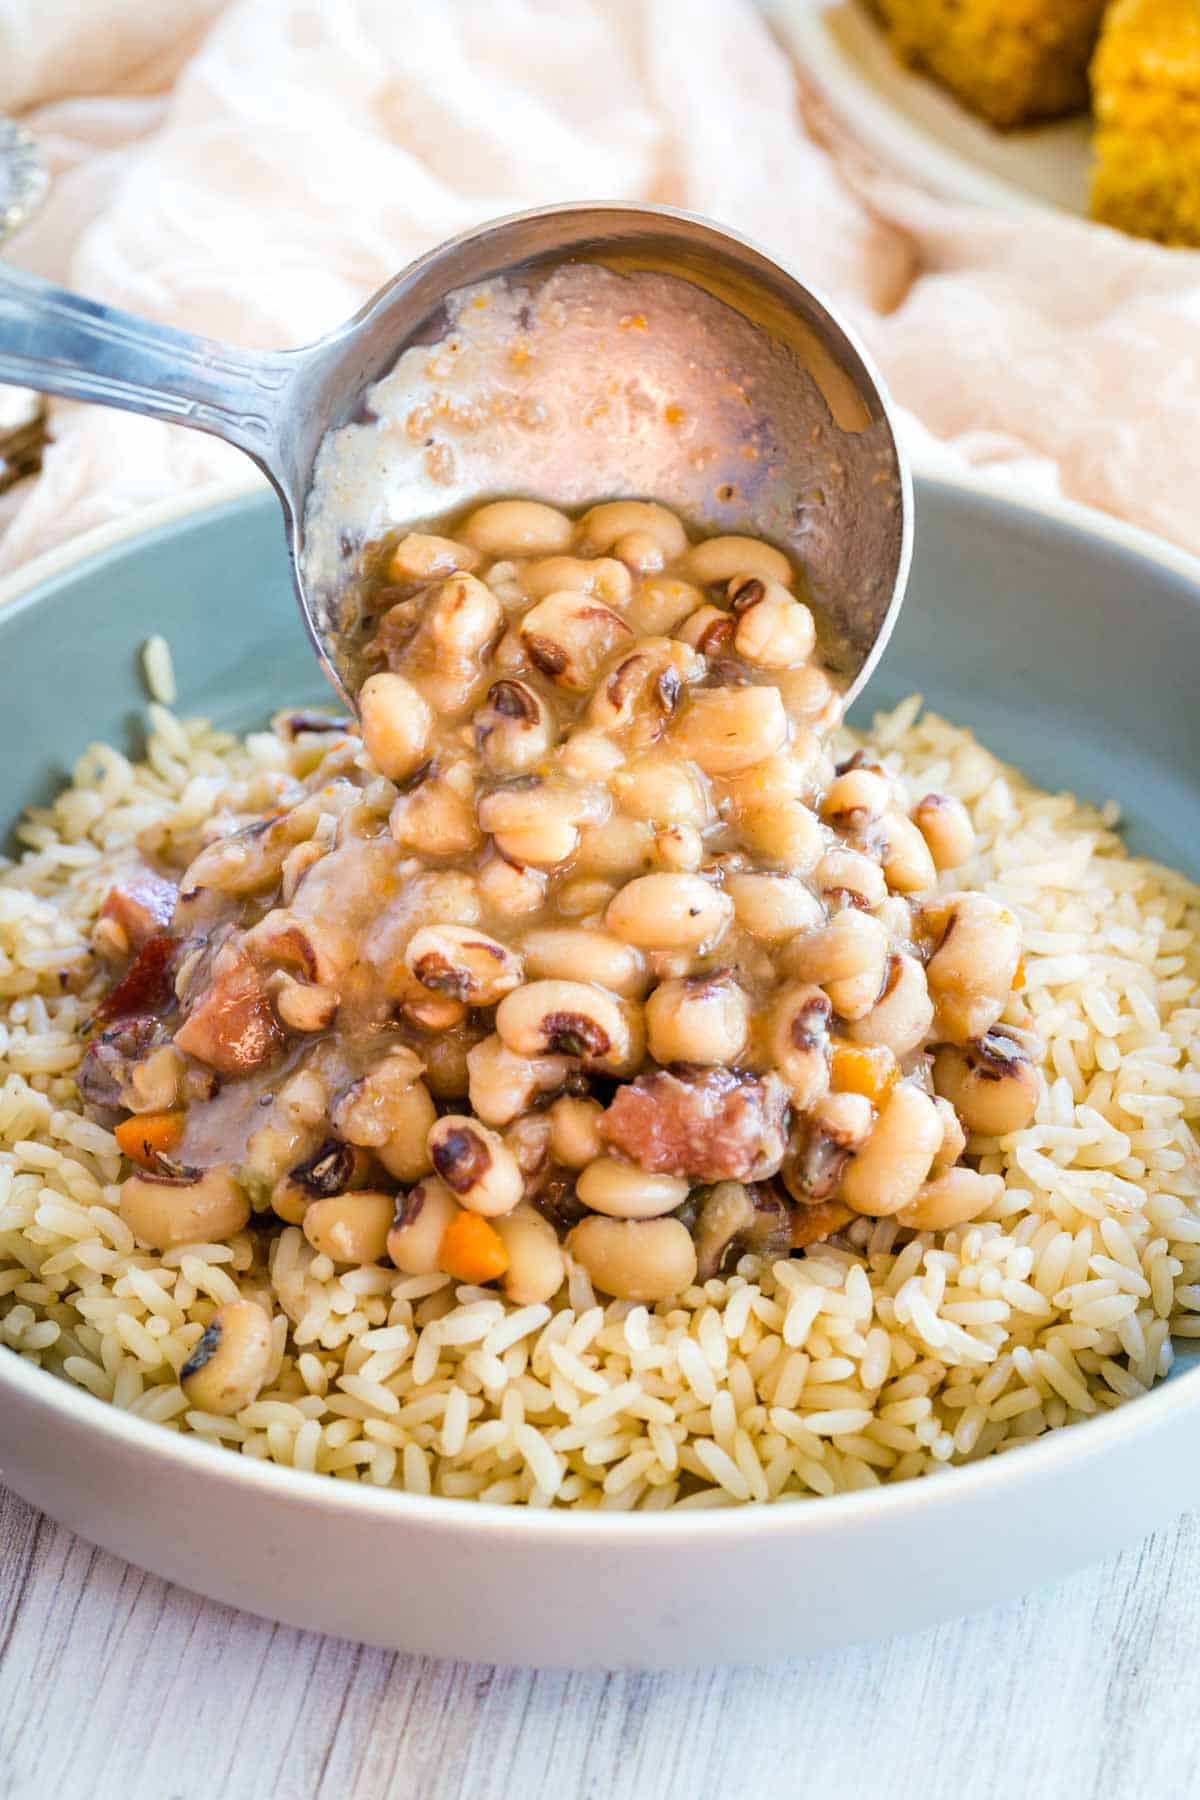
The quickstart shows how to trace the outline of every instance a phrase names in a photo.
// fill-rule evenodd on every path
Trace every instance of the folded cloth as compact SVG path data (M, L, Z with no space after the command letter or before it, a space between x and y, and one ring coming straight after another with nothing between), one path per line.
M1200 460L1185 453L1186 427L1200 408L1200 255L1155 249L1064 217L950 207L876 166L829 123L748 0L326 0L172 0L107 0L100 44L92 0L9 0L0 66L0 106L20 109L42 141L57 179L43 213L7 249L14 261L145 315L250 346L296 345L331 327L416 253L487 216L556 200L659 200L710 214L763 242L841 304L863 333L905 409L911 439L947 466L981 466L1103 506L1200 550ZM110 411L59 404L42 475L9 496L0 569L146 502L248 466L212 439Z

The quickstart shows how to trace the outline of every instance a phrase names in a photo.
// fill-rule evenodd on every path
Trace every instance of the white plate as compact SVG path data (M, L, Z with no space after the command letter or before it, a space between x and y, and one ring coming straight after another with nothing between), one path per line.
M1091 123L1085 116L1006 134L998 132L974 117L931 80L900 65L891 54L881 29L860 0L768 0L767 14L833 109L864 144L888 164L949 199L1007 209L1054 208L1086 217Z

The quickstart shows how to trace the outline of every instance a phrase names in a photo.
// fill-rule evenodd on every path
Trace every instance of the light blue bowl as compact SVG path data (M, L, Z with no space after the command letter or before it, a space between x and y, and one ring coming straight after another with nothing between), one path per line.
M78 1532L164 1576L277 1619L400 1648L503 1662L646 1667L768 1658L907 1629L1009 1596L1114 1549L1183 1509L1200 1489L1200 1371L1192 1370L1117 1412L945 1476L806 1504L676 1516L553 1513L457 1503L359 1487L257 1463L129 1416L0 1349L0 1479ZM1154 541L1069 508L1035 509L928 479L917 483L917 543L910 598L864 713L915 690L1041 783L1123 805L1132 846L1200 875L1200 565ZM43 575L14 597L0 586L0 764L4 818L52 792L89 741L104 737L137 751L145 705L138 652L149 634L163 633L174 651L182 708L239 729L260 725L277 706L327 698L292 600L275 501L255 495L181 517Z

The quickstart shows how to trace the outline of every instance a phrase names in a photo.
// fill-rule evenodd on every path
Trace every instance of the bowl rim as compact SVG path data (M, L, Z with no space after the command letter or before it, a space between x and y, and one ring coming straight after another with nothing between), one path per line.
M348 1482L240 1455L199 1435L186 1436L119 1408L26 1359L9 1346L0 1346L0 1398L6 1391L89 1434L94 1432L181 1472L228 1481L267 1499L333 1515L349 1514L455 1533L468 1529L526 1540L556 1539L604 1548L731 1539L758 1532L784 1536L830 1532L877 1520L880 1524L1002 1492L1014 1478L1009 1469L1024 1471L1024 1485L1055 1480L1074 1465L1150 1433L1168 1417L1200 1410L1200 1365L1181 1372L1134 1401L1021 1446L1015 1463L1009 1451L926 1478L822 1497L816 1505L800 1504L804 1497L773 1504L743 1504L687 1513L603 1513L458 1500ZM0 580L0 625L40 602L43 585L118 548L158 534L193 517L258 503L271 492L264 481L253 477L205 487L134 511L50 550ZM984 476L957 477L924 466L918 457L912 471L921 484L986 499L998 509L1036 516L1133 554L1190 582L1200 606L1200 558L1152 534L1078 503L1053 497L1015 494L1009 485Z

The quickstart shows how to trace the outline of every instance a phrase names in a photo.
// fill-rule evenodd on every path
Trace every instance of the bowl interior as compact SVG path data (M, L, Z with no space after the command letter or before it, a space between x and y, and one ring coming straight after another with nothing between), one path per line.
M1115 797L1125 813L1130 846L1200 877L1200 711L1195 707L1193 670L1200 665L1200 584L1182 559L1084 528L1076 521L951 484L918 479L916 553L909 596L887 655L855 717L861 722L914 691L1047 788L1069 787L1094 802ZM140 651L147 637L161 632L172 646L181 708L236 730L256 728L282 705L337 704L311 653L290 586L282 523L274 497L261 493L189 513L70 566L0 608L0 820L6 833L23 806L50 798L89 743L103 738L137 754L147 705ZM1177 1371L1195 1366L1200 1347L1178 1345Z

